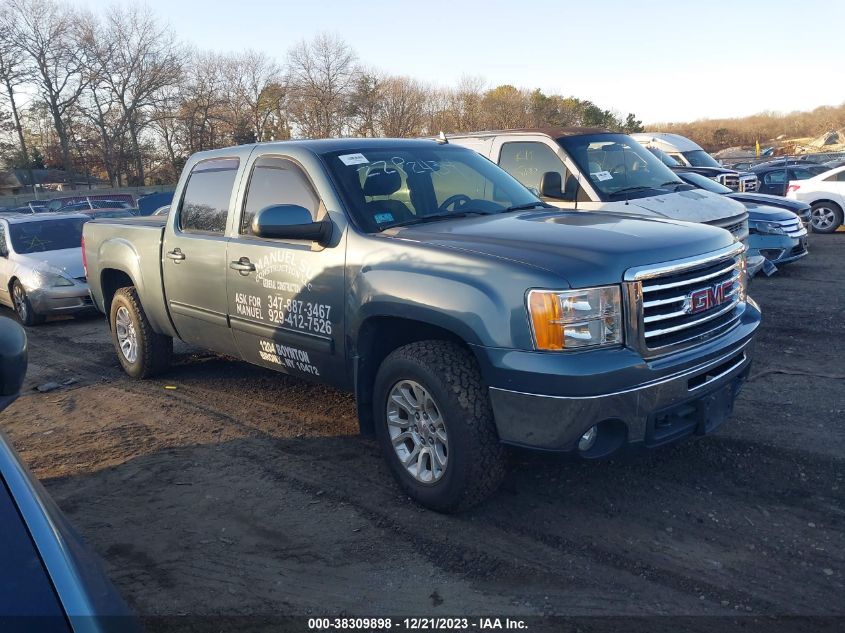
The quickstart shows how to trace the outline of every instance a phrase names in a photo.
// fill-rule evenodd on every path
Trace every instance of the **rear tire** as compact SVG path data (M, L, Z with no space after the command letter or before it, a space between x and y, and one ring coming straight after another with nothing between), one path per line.
M120 362L125 372L132 378L143 379L157 375L170 367L172 356L172 338L156 333L150 325L134 287L125 287L117 290L112 300L110 310L110 323L113 342Z
M393 474L404 491L418 503L438 512L456 512L480 503L497 489L506 473L507 453L499 441L487 392L475 360L467 350L451 342L433 340L409 344L392 352L381 364L374 384L374 411L377 437Z
M813 232L825 234L829 234L835 232L839 226L843 224L843 209L835 203L826 201L813 203L811 213L811 225Z
M19 280L16 279L12 284L11 292L13 305L16 313L22 324L26 326L33 326L44 322L45 317L36 313L33 308L25 290Z

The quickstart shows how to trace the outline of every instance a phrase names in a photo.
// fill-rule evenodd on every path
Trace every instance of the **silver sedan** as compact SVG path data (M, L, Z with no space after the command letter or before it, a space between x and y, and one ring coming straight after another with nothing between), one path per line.
M90 218L76 214L46 213L34 215L11 214L0 216L0 303L12 307L25 325L37 325L48 315L76 314L93 310L83 265L81 247L82 226Z

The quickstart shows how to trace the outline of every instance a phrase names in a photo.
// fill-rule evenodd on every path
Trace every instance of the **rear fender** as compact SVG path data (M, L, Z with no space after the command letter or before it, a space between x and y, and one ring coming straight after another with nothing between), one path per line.
M99 268L99 274L96 281L97 287L92 287L92 293L101 311L108 314L102 283L103 275L109 270L119 271L125 274L131 279L141 301L142 306L151 325L156 332L170 336L176 336L168 315L165 303L161 278L160 260L158 254L142 268L142 261L148 261L150 253L145 254L144 260L131 241L121 238L113 238L102 243L95 255ZM155 264L154 273L152 266L153 260ZM94 280L89 280L90 285Z

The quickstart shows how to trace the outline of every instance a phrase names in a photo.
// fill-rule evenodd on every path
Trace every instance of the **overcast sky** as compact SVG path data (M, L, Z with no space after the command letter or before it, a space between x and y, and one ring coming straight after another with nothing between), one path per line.
M784 112L845 103L845 75L842 70L841 28L845 21L845 0L711 0L692 2L685 0L558 0L424 0L296 0L146 0L147 4L185 40L201 48L230 52L250 48L261 50L283 61L289 46L322 31L336 33L350 44L364 65L442 85L454 85L464 74L484 77L490 87L504 83L593 100L602 107L625 113L632 111L646 123L740 116L770 110ZM105 1L81 0L76 3L97 11Z

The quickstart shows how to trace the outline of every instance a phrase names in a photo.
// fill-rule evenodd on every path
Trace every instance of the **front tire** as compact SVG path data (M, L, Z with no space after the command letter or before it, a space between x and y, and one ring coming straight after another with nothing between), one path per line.
M835 232L839 226L843 224L843 209L835 203L826 201L813 203L811 211L811 225L813 232L827 234Z
M19 280L16 279L12 285L11 291L14 309L21 323L27 326L32 326L40 324L44 321L44 316L37 314L33 308L25 290Z
M446 341L424 341L407 345L392 352L381 364L374 384L374 409L377 437L393 474L404 491L418 503L438 512L456 512L480 503L498 488L506 472L506 451L499 441L487 392L474 358L462 347Z
M121 365L126 373L132 378L143 379L151 377L164 371L170 367L172 355L172 338L154 332L150 325L134 287L125 287L117 290L112 300L110 310L110 323L113 341Z

